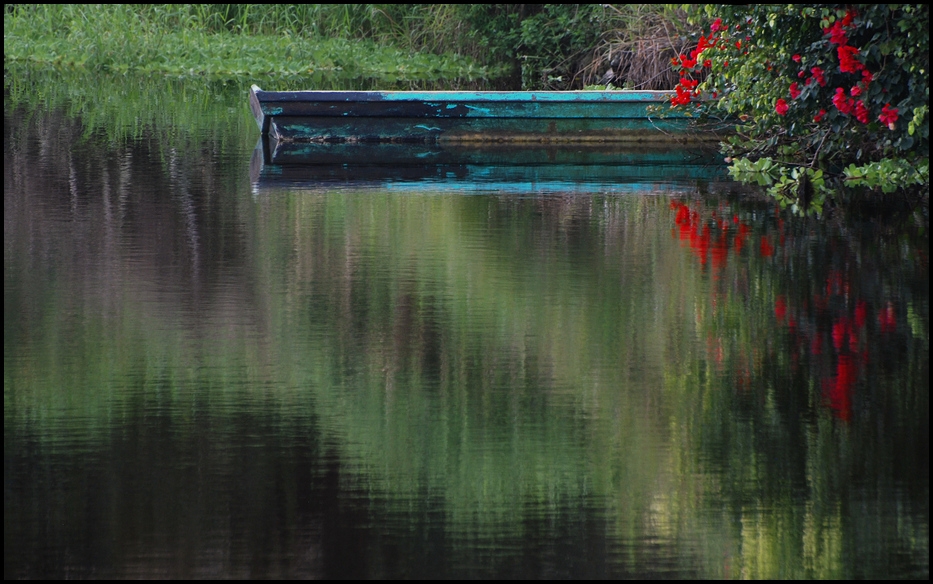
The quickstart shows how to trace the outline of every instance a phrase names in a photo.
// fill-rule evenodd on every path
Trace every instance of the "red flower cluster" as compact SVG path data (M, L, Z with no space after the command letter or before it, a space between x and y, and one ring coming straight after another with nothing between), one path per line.
M826 84L824 72L820 67L812 67L811 69L812 77L807 80L807 86L815 82L823 88ZM802 70L799 76L806 74Z
M789 106L783 98L779 98L776 103L775 108L776 113L782 116L786 115L789 109Z
M836 108L846 115L858 114L859 111L865 111L867 115L864 104L860 99L857 103L853 98L847 98L845 90L841 87L837 87L832 101Z
M693 80L682 77L679 84L675 88L676 96L671 100L672 105L686 105L690 103L694 90L699 83L697 80Z
M854 11L848 10L843 18L830 27L826 25L825 34L830 35L830 42L839 45L837 49L840 71L844 73L861 73L861 81L850 88L848 94L852 97L847 97L845 89L841 87L836 88L832 101L835 107L845 115L854 115L860 123L868 124L871 118L868 108L862 100L853 100L865 93L873 79L873 75L857 57L861 51L857 48L848 44L847 30L854 27L853 21L856 15ZM889 129L894 130L897 117L896 109L883 110L879 118ZM825 112L821 112L814 120L821 119ZM826 84L824 79L820 85ZM819 77L822 81L822 71Z
M845 25L840 21L836 21L832 27L826 29L824 33L831 35L830 43L840 45L845 45L848 43L848 39L846 35ZM849 14L848 12L846 17L847 19ZM850 18L848 22L852 22Z
M849 44L848 34L855 30L857 13L850 8L842 18L830 25L825 19L822 25L830 43L838 46L839 71L843 73L861 73L861 80L848 88L837 87L831 103L843 114L854 116L860 123L867 124L873 119L867 103L859 98L865 95L874 76L859 59L860 49ZM743 48L742 41L729 40L729 27L724 25L720 17L711 24L709 34L700 36L697 46L688 56L682 55L672 59L672 64L680 70L680 82L675 88L675 95L671 101L673 106L687 105L695 98L698 81L687 77L698 70L698 66L711 67L711 60L702 58L702 52L709 48L728 49L733 43L738 50ZM826 73L820 66L811 66L808 73L802 67L797 76L802 82L795 81L789 85L790 100L798 100L804 93L804 87L816 85L824 88L827 84ZM898 118L897 109L887 104L878 119L892 131ZM775 103L775 112L781 116L787 115L791 107L786 98L778 98ZM823 121L827 114L826 109L821 109L812 119L817 123ZM799 54L794 54L789 58L796 63L802 63L806 60ZM807 95L807 102L818 94L819 90L814 88ZM726 68L729 62L725 61L721 65ZM741 28L737 24L736 33ZM767 70L772 69L770 62Z
M864 69L864 65L854 57L859 53L859 49L855 47L845 45L838 48L837 52L840 62L840 71L847 73L856 73Z
M862 100L856 102L855 110L855 114L858 121L866 125L869 121L869 113L867 108Z
M898 108L890 108L890 103L887 103L882 109L882 113L878 118L883 124L887 125L890 130L895 130L895 124L898 118Z
M694 96L694 91L698 84L699 80L689 79L686 76L697 67L699 57L704 50L715 47L716 43L713 39L713 33L719 30L723 30L721 19L717 19L711 27L710 36L700 35L697 47L691 51L689 58L683 55L672 59L672 64L681 68L681 78L679 83L675 88L676 95L671 102L674 106L689 104ZM708 58L701 63L703 67L709 68L712 64Z

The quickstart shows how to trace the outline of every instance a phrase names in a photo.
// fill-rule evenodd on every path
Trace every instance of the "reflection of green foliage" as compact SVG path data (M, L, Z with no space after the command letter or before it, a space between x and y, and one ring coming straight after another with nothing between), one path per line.
M826 286L816 274L840 263L866 298L884 300L884 288L921 292L927 279L909 253L925 240L910 234L827 253L822 242L849 241L844 227L813 236L811 224L780 228L768 205L745 211L760 236L789 239L771 260L757 255L754 242L713 276L671 238L668 202L659 197L555 196L532 198L411 195L406 193L290 190L252 195L243 167L256 131L234 97L211 101L183 86L165 88L166 97L130 82L122 106L94 94L43 88L44 95L92 121L81 148L72 148L75 121L40 116L10 119L11 147L9 242L5 249L4 420L8 449L32 441L41 453L91 450L147 416L160 416L179 444L218 443L240 440L235 418L248 411L284 440L320 431L362 488L401 512L438 499L451 532L497 540L522 534L525 502L554 509L581 500L606 506L612 535L630 540L648 538L687 550L679 561L713 577L850 577L854 565L884 571L891 547L880 552L876 569L852 558L877 542L866 522L888 518L879 538L919 559L929 547L913 498L896 491L901 472L887 465L923 435L928 359L927 335L896 338L908 349L873 360L892 381L847 427L826 413L817 376L795 366L786 331L773 322L776 295L795 295L797 307ZM164 215L107 213L124 196L141 209L183 178L198 213L213 220L186 222L184 201L161 205ZM60 160L47 184L28 183L31 147ZM911 331L928 331L928 303L917 299L909 316ZM134 169L153 158L155 170L115 179L132 153ZM28 110L25 87L12 82L18 100L7 111ZM56 185L73 179L79 189L58 202ZM872 500L891 501L898 509L860 512ZM709 339L721 341L721 362L703 349ZM877 486L852 484L858 476L878 477ZM138 131L129 120L146 111ZM35 240L51 246L37 254ZM877 428L898 428L888 437Z
M5 97L4 104L5 115L28 116L40 115L47 110L61 110L65 116L80 121L81 134L73 137L85 141L93 136L102 135L111 143L120 144L130 141L150 140L157 146L170 144L177 149L183 144L193 147L201 141L208 140L224 149L235 143L237 147L255 144L258 135L247 105L247 87L222 81L193 83L180 80L154 79L139 75L92 75L84 73L68 73L12 65L5 68L4 83Z
M488 225L490 201L476 198L432 198L343 193L338 196L292 195L293 207L267 219L271 225L299 225L301 230L280 240L279 231L267 228L271 274L282 256L275 248L299 250L287 262L290 274L283 297L299 299L309 286L319 300L280 320L291 324L282 330L299 350L294 362L305 364L321 415L344 440L347 460L358 460L369 476L398 496L411 497L423 489L444 494L452 516L468 523L506 520L508 525L518 525L514 501L572 499L588 493L624 499L642 509L632 496L646 497L651 488L640 482L658 473L658 460L640 455L658 448L649 420L634 416L629 400L638 392L605 363L631 361L623 355L657 346L658 338L639 339L650 330L631 309L650 288L632 287L627 301L611 276L600 286L569 285L575 278L592 276L593 258L581 253L572 265L550 238L540 241L543 257L518 259L540 230L519 217L533 210L533 202L498 209L494 216L508 220L504 226ZM368 316L366 321L347 326L356 319L340 297ZM346 266L347 256L380 259ZM580 413L601 420L581 426ZM325 335L326 342L310 343L300 339ZM605 445L599 452L587 453L594 443ZM342 272L339 278L314 276ZM328 283L350 282L333 289ZM577 212L568 205L568 220ZM565 229L555 224L555 237Z

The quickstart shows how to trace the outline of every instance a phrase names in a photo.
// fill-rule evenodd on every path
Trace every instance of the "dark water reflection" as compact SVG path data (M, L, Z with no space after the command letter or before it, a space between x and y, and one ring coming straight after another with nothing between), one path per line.
M367 177L352 165L312 183L273 167L249 169L256 133L240 96L220 94L193 112L131 130L97 125L67 104L4 106L4 455L5 577L730 577L769 578L929 577L929 380L928 217L926 209L877 216L839 215L826 222L797 219L725 185L659 180L599 182L554 174L500 173L471 192L469 175Z

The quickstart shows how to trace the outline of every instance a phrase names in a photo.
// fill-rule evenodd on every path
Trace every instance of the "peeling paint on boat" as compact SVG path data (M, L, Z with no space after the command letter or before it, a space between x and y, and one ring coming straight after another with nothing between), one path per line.
M253 85L250 94L251 108L263 135L280 142L299 141L324 142L542 142L546 143L595 142L700 142L720 139L716 132L698 131L690 112L670 107L673 92L665 91L311 91L270 92Z

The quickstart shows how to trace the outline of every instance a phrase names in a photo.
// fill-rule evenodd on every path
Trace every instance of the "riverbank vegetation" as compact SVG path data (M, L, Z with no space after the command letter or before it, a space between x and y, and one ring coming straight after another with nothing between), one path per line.
M279 84L326 88L415 85L446 79L453 85L494 76L495 72L476 64L475 60L449 52L441 54L414 52L385 42L381 35L364 33L369 28L347 9L345 22L339 23L332 13L326 30L317 31L326 21L310 6L235 7L150 5L146 6L110 5L22 5L8 10L4 20L4 61L10 63L118 74L164 75L170 77L206 77L229 80L274 80ZM356 35L346 34L350 29L359 31Z
M683 77L677 88L676 105L719 116L728 116L739 122L736 133L723 147L737 179L762 185L785 206L791 205L803 211L819 213L826 202L862 198L868 193L905 195L912 198L929 198L929 11L926 5L872 5L756 6L707 5L691 9L692 20L709 27L698 35L695 48L677 59Z
M278 86L323 87L411 87L517 89L578 89L601 80L615 57L617 86L670 90L677 78L669 59L687 47L684 12L676 9L643 5L430 5L360 4L344 5L18 5L6 8L4 23L4 62L101 72L155 74L254 80L273 77Z

